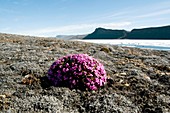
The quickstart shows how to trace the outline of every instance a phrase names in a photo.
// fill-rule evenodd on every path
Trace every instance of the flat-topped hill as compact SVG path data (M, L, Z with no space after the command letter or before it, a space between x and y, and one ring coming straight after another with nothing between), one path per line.
M170 26L164 26L162 27L154 27L139 29L133 29L133 30L129 32L125 30L114 30L101 28L97 28L94 32L86 36L84 39L154 39L152 40L157 39L163 39L170 40Z

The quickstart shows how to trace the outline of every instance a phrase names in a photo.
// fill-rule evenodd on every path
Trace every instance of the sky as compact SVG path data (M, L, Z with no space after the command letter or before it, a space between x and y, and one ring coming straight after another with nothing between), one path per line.
M153 27L170 25L170 0L0 0L0 32L3 33L19 34L23 35L40 36L53 37L57 35L72 35L85 34L92 33L96 28L101 27L108 29L124 29L129 31L135 28Z

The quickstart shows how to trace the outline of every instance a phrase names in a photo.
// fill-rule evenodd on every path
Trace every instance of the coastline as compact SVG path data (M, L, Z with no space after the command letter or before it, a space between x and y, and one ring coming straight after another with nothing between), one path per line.
M75 38L74 42L75 41L89 42L92 43L105 44L116 45L126 47L131 47L145 49L161 50L170 51L170 40L145 40L129 39L109 39L111 40L107 39L88 39L76 40Z
M118 112L123 113L123 111L136 113L141 112L164 112L162 113L170 112L170 89L170 51L163 51L116 46L114 45L88 43L86 42L70 41L61 40L54 38L33 37L3 34L0 34L0 88L1 86L0 95L0 112L12 112L10 113L19 112L71 112L75 113L96 112ZM75 90L76 89L71 90L65 87L57 87L49 86L49 84L45 77L47 76L47 72L51 64L60 57L70 54L76 54L79 53L85 53L99 60L105 67L107 74L110 78L107 85L100 89L94 92ZM32 82L27 84L22 83L22 81L27 75L31 76Z

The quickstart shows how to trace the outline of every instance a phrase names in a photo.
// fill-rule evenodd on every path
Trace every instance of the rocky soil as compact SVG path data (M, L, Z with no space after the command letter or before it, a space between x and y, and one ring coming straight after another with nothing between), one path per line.
M43 113L47 112L56 113L128 113L170 113L170 51L160 51L143 49L131 48L107 45L103 45L81 42L59 40L54 38L47 38L23 36L6 34L0 34L0 112L15 113L15 112L22 113ZM108 77L109 77L108 82L105 86L96 91L81 91L77 89L70 90L68 87L54 87L49 84L47 77L47 72L51 64L57 59L62 56L76 53L85 53L94 57L104 64Z

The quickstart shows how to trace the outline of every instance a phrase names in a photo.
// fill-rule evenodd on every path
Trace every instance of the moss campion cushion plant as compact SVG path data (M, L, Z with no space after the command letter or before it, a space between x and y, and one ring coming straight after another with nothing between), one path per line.
M97 89L105 84L107 79L106 72L103 65L98 61L92 57L87 55L88 54L74 54L72 55L65 56L61 58L60 58L53 63L48 71L48 78L52 85L57 86L65 86L71 88L75 88L93 90L97 90Z

